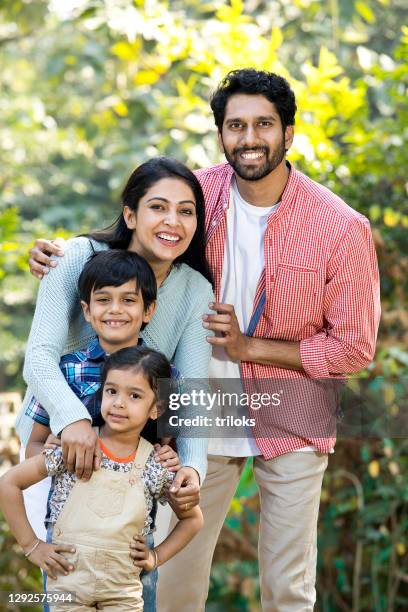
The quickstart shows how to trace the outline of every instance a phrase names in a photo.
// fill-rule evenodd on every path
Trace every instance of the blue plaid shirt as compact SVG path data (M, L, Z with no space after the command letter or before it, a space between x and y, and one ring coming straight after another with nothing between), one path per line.
M86 348L63 356L60 362L60 368L69 386L86 407L92 419L92 426L100 426L103 422L101 416L101 401L100 394L96 393L100 389L101 371L107 355L100 345L97 337ZM24 413L36 422L49 427L50 422L48 413L33 395ZM171 374L173 381L177 381L177 388L179 393L182 392L182 376L176 367L171 364ZM139 345L145 345L142 340Z
M100 387L101 371L107 355L100 345L96 337L86 348L63 356L60 362L60 368L69 386L86 407L92 419L93 426L100 424L100 414L101 402L98 394L96 393ZM42 405L37 401L33 396L26 410L26 414L36 422L49 427L50 422L48 413Z

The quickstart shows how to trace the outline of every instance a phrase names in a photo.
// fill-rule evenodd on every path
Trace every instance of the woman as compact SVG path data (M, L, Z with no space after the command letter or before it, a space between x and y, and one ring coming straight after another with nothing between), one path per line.
M202 317L213 298L210 274L205 257L204 220L204 201L200 184L192 172L179 162L165 158L154 158L138 167L132 174L122 194L123 211L113 225L104 230L70 240L66 243L64 257L58 260L57 267L45 275L40 287L25 359L24 376L29 388L15 427L24 446L29 436L33 422L25 413L26 404L33 394L44 406L50 415L53 432L60 432L65 455L76 467L77 476L90 477L97 438L88 421L83 419L83 405L69 388L58 366L61 355L87 345L93 336L93 331L83 319L78 300L77 283L84 264L94 251L112 248L130 249L145 257L154 271L158 286L157 309L152 319L141 335L148 346L164 353L174 364L186 379L207 378L211 346L204 340L209 333L202 326ZM206 472L207 439L189 439L181 437L178 443L178 451L183 468L178 472L178 482L190 485L183 488L182 501L187 504L197 500L197 492ZM86 465L90 457L90 470Z
M202 326L202 316L213 299L211 275L205 257L204 220L204 200L200 185L194 174L181 163L164 157L159 157L142 164L132 173L122 194L123 211L114 224L107 229L69 240L66 245L65 256L59 260L57 267L44 277L38 295L36 309L28 342L24 370L24 377L29 387L29 393L34 394L50 413L54 431L62 431L75 421L75 417L83 414L82 403L69 389L58 367L60 355L85 346L94 334L80 313L77 295L77 281L83 266L94 251L110 248L124 248L137 252L149 262L156 276L158 287L157 309L152 320L142 333L143 338L148 346L164 353L187 379L207 377L211 347L205 340L208 333ZM205 472L206 441L181 439L179 448L182 464L194 467L202 479ZM31 429L31 419L24 415L24 405L17 421L17 430L24 445Z

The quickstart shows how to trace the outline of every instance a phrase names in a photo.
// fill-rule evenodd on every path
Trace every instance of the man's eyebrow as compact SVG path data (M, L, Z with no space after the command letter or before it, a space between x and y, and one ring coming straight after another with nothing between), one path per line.
M274 115L268 115L255 117L255 120L259 121L262 120L262 121L267 120L275 120L278 118L278 114ZM246 121L245 119L238 117L234 117L232 118L226 118L225 122L229 123L234 122L241 122Z
M161 201L165 203L169 203L169 200L163 197L158 196L154 196L150 198L146 201L149 202L154 200L158 200ZM185 204L190 203L194 205L195 207L196 203L192 200L182 200L176 203L179 204Z

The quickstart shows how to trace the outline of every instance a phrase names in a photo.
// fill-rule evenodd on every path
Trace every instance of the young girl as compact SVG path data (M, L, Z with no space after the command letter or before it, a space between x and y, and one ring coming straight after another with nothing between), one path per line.
M152 445L139 436L149 417L155 419L165 400L159 398L158 384L161 379L170 379L170 364L163 355L146 347L124 348L107 358L102 377L102 404L101 411L104 423L99 432L99 441L103 456L100 470L93 472L91 480L84 482L66 470L60 448L49 449L11 469L0 479L0 505L13 533L29 559L46 572L52 581L47 590L55 601L57 594L61 594L61 603L52 604L52 611L67 610L62 601L65 593L73 593L75 601L69 604L70 612L101 609L121 612L127 610L139 611L143 609L142 590L139 575L141 569L150 571L161 565L182 549L202 527L202 515L198 506L177 514L179 522L163 543L153 549L146 548L143 537L149 530L149 518L153 497L164 502L166 487L173 480L173 474L156 462ZM50 544L37 539L27 519L21 491L50 474L55 480L47 522ZM140 535L138 542L138 561L131 562L128 545L137 531Z

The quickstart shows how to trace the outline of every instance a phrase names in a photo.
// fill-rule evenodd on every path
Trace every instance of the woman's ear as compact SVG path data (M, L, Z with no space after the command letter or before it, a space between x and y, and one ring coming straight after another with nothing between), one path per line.
M130 208L129 206L125 205L123 209L123 217L127 227L131 230L135 229L136 225L136 215L135 211Z
M152 302L149 307L144 310L143 317L143 323L148 323L151 319L156 309L156 302Z

